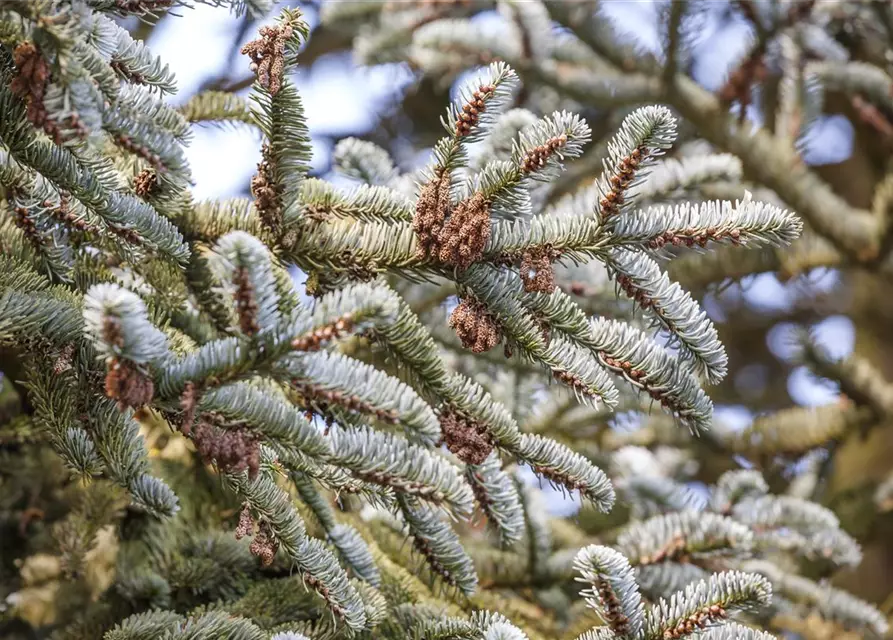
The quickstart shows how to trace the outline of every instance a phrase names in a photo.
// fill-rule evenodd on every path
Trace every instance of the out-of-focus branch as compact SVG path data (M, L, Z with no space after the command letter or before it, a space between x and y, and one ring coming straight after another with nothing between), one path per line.
M741 159L745 175L750 179L775 191L785 202L806 219L812 229L832 242L843 253L860 263L877 259L881 234L875 218L867 211L851 207L801 162L794 149L773 139L762 129L750 131L732 121L718 99L688 78L679 77L674 90L667 97L685 118L699 123L701 132L708 141L720 148L736 155Z
M723 247L707 254L687 254L679 257L669 263L667 269L673 279L684 282L689 289L702 290L712 284L730 279L734 280L754 274L769 272L778 272L781 279L788 280L818 268L830 268L842 266L844 257L825 239L813 234L802 238L783 250L769 247L743 252Z
M673 83L678 74L678 60L680 49L682 45L682 37L681 30L687 7L687 0L679 0L676 2L671 3L667 20L667 35L666 58L664 72L664 80L668 85Z
M551 64L519 64L515 61L510 61L522 77L556 88L571 97L598 108L614 108L660 101L662 94L660 78L643 73L624 74L622 83L616 83L610 78L600 77L585 69L560 68Z
M869 407L874 413L877 419L888 419L893 413L893 388L882 373L865 359L854 355L839 361L831 356L808 335L802 342L803 351L802 356L804 361L815 373L838 383L842 392L857 404Z
M660 84L662 68L651 56L637 54L617 43L616 36L599 21L593 20L591 12L584 13L569 3L553 3L549 5L554 17L568 26L598 55L626 73L623 84L634 78L633 86L656 87L659 93L656 97L669 103L687 120L698 123L700 135L715 146L740 157L747 178L776 192L782 200L804 218L813 230L825 237L844 255L855 262L872 262L878 259L882 230L870 212L852 207L803 164L793 148L775 140L764 130L736 123L716 97L691 79L679 74L674 83ZM545 75L537 79L553 85L577 99L585 101L590 88L581 82L573 82L566 78ZM641 95L623 96L641 100Z

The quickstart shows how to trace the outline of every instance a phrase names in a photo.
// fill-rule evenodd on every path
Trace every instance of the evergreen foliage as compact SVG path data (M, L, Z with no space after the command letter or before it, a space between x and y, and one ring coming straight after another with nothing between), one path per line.
M777 262L821 242L841 260L882 263L884 215L854 211L795 158L827 90L855 95L881 109L892 109L888 69L834 57L829 23L846 19L862 29L857 3L841 3L843 18L798 2L784 12L757 14L756 3L738 3L757 27L754 48L720 93L744 108L770 53L784 60L777 118L791 125L777 140L746 133L713 97L682 75L700 3L674 2L667 11L662 58L627 50L592 3L331 2L321 10L325 28L347 31L362 62L410 61L421 76L452 80L471 68L444 112L428 164L405 174L384 148L364 140L342 139L333 151L337 171L357 184L345 189L308 174L311 145L293 72L311 32L298 10L285 8L242 49L252 80L250 101L216 88L169 104L177 85L167 66L114 20L189 6L186 0L12 0L0 5L0 512L0 634L9 638L322 640L335 638L661 640L687 638L764 640L820 622L839 633L882 638L889 626L878 607L824 580L862 562L862 547L836 512L778 479L766 457L812 452L857 425L866 430L891 417L893 394L879 372L856 356L838 362L806 330L798 335L797 362L840 386L852 403L823 412L789 408L763 417L742 433L728 434L715 416L711 393L728 376L731 359L713 322L679 273L735 252ZM250 125L263 139L249 197L203 203L193 199L184 147L198 123ZM698 495L688 483L687 456L698 449L725 463ZM581 505L576 520L552 518L542 495L546 486ZM496 7L505 38L483 38L471 14ZM273 16L271 2L208 0L243 15ZM720 150L669 157L680 139L705 138ZM890 481L873 494L871 508L890 509ZM607 133L597 110L627 107ZM588 167L588 184L567 185L575 165ZM878 190L874 208L889 210L890 185ZM732 456L761 463L764 470L733 468ZM747 177L766 187L728 192ZM787 59L808 54L820 61L803 67ZM640 429L623 434L623 418L639 420ZM893 12L876 3L891 29ZM722 278L741 274L722 262Z

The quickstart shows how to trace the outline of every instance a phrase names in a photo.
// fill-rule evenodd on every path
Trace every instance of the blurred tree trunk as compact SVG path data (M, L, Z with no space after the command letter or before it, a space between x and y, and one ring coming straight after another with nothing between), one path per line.
M893 591L893 514L878 514L873 498L876 485L888 475L893 467L893 423L876 425L868 434L853 433L837 447L824 501L837 512L845 528L863 541L864 559L858 569L840 574L835 583L859 596L875 602L883 602ZM845 115L854 126L853 152L847 160L838 164L816 167L816 172L853 206L871 209L874 188L885 175L890 159L890 140L862 119L849 98L840 94L828 94L826 98L826 113ZM888 278L864 271L849 270L843 273L843 287L850 292L853 302L850 314L855 330L855 354L871 362L889 380L893 380L893 299Z

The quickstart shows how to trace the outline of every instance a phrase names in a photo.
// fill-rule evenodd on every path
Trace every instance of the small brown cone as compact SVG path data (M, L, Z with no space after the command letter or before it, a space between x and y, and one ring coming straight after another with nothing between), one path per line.
M484 426L471 419L452 411L446 411L440 418L443 440L448 449L461 460L469 464L482 464L493 450L492 438Z
M520 275L526 292L552 293L556 286L552 261L557 257L557 253L549 247L537 247L524 252L520 267Z
M496 318L488 312L485 306L474 298L466 298L455 308L449 319L449 326L454 329L464 347L470 349L475 353L482 353L490 350L500 342L502 335L500 326Z
M439 235L438 242L440 246L438 257L441 263L453 265L463 271L481 257L491 234L490 206L482 193L475 193L457 206Z

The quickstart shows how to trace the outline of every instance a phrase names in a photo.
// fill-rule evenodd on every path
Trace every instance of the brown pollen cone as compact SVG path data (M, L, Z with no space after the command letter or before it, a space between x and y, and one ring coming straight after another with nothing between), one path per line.
M558 252L548 246L532 248L524 252L520 267L520 275L523 282L525 292L552 293L556 285L552 263L558 256Z
M156 171L147 168L142 170L134 179L134 190L137 196L145 200L156 192L159 186Z
M266 567L272 564L279 547L279 544L269 524L266 520L261 520L258 525L258 529L249 547L250 552L261 560L261 564Z
M492 451L494 446L490 435L485 426L452 410L449 410L440 416L443 442L453 454L463 461L469 464L482 464Z
M209 463L213 461L220 470L229 473L238 473L247 470L249 477L253 479L259 471L260 459L259 441L254 433L240 429L223 429L213 424L206 416L202 416L195 427L193 435L193 441L204 462Z
M251 181L250 189L255 201L255 206L264 225L271 229L278 229L282 221L282 209L280 196L281 188L276 182L274 168L274 159L269 145L265 143L262 148L262 161L257 165L258 171Z
M24 207L16 207L14 211L15 215L14 220L16 226L22 231L25 236L34 247L39 248L43 246L43 239L34 222L30 216L28 210Z
M127 360L112 359L108 365L108 369L105 381L105 389L107 396L118 401L119 407L139 408L151 402L154 395L154 384L152 379L138 369L134 364Z
M255 522L251 512L250 505L245 503L240 513L238 524L235 530L235 538L238 540L244 537L253 535L255 528Z
M293 34L293 27L286 25L264 26L259 29L260 38L250 42L242 47L241 53L249 56L252 61L251 70L255 72L259 84L274 96L281 90L285 63L285 50L286 44Z
M47 122L48 115L43 103L50 73L48 64L34 43L25 41L19 44L13 52L14 63L19 73L10 81L10 90L25 101L27 109L26 116L31 123L42 128Z
M53 373L56 375L60 375L73 368L73 360L75 349L74 343L68 343L60 351L53 364Z
M451 314L449 321L449 326L454 329L464 348L470 349L475 353L482 353L491 349L499 343L502 337L501 328L496 318L490 314L484 305L474 298L464 298Z
M236 289L234 297L236 302L237 314L239 318L240 330L246 335L250 336L256 334L259 330L259 325L257 320L258 310L257 302L253 285L250 279L248 269L241 267L236 269L233 279Z
M460 203L450 216L438 237L439 250L438 257L440 262L452 265L461 270L465 269L481 257L491 234L490 206L483 194L478 192Z
M431 253L436 254L439 250L439 243L438 239L451 206L450 195L450 172L445 172L427 183L422 188L417 201L413 221L413 228L418 241L417 254L418 259L426 259Z

